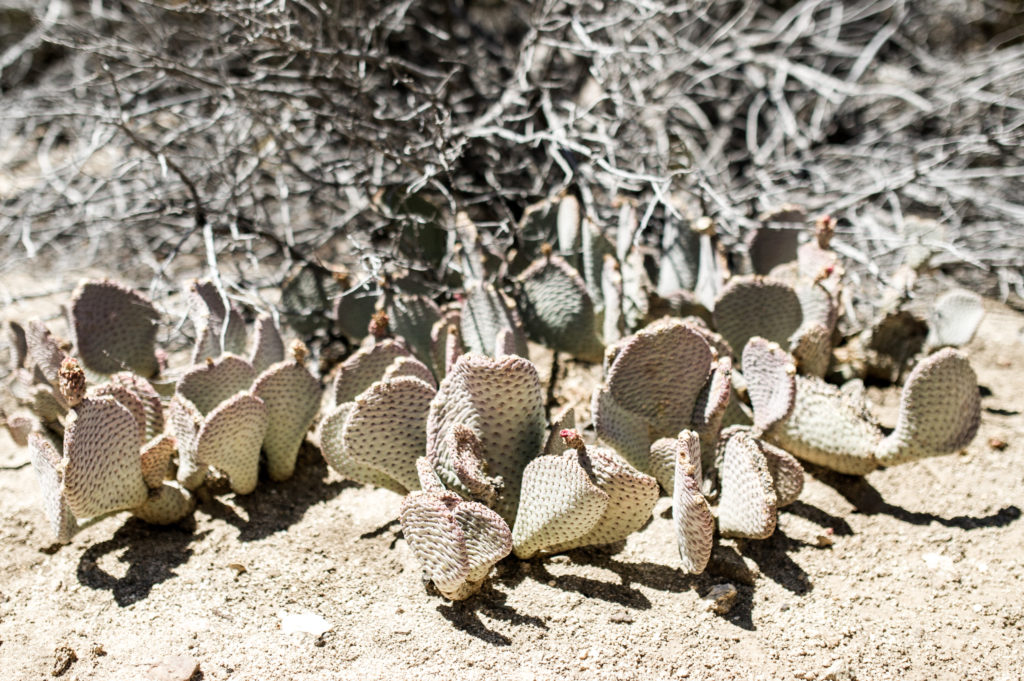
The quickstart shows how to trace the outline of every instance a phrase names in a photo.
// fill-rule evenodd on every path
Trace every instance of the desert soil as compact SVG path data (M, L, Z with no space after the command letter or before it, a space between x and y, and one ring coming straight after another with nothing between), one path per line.
M809 469L802 498L781 513L778 530L770 540L721 542L707 574L691 577L679 570L667 500L661 498L651 523L616 552L590 549L534 561L504 560L483 593L457 605L427 591L397 521L401 497L340 479L311 448L302 453L295 478L279 484L264 480L252 496L207 498L187 525L154 529L122 513L86 529L67 546L53 548L27 452L4 439L0 446L0 679L184 680L197 664L193 679L832 679L1019 679L1024 677L1024 427L1024 316L992 302L979 333L968 349L983 389L983 423L978 437L964 453L896 467L858 478ZM569 374L564 394L581 398L594 371L562 365ZM893 424L898 393L873 389L883 423ZM715 613L707 596L730 589L738 593L727 614ZM28 301L7 311L21 316L36 303Z

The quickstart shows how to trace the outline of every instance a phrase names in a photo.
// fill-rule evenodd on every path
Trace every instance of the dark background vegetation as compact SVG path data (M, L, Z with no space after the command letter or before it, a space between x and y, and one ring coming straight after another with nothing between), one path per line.
M860 276L884 287L906 244L925 239L937 255L933 261L982 292L1012 299L1022 293L1024 240L1024 10L1020 1L682 2L403 0L0 0L0 273L31 256L108 267L159 292L180 287L170 275L189 253L205 254L197 266L232 263L225 277L241 286L275 283L294 260L343 265L365 278L404 261L396 246L404 195L426 198L441 210L443 224L467 210L487 238L508 245L525 205L566 189L580 194L589 215L610 231L621 199L636 201L642 228L637 239L655 245L665 220L710 215L725 246L739 249L761 212L791 201L841 218L836 247Z

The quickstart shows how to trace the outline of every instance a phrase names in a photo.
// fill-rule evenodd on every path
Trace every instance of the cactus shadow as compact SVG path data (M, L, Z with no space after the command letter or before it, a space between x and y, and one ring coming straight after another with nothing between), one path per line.
M506 647L512 644L511 638L487 626L481 618L481 613L491 619L508 623L514 627L531 626L546 630L547 625L542 618L520 613L506 603L508 595L488 585L479 593L465 600L437 606L437 611L458 629L496 647Z
M91 589L110 592L118 606L124 607L148 598L153 587L176 576L175 568L187 562L193 552L189 545L209 532L196 533L194 520L190 518L177 524L169 526L154 526L132 517L109 539L89 547L81 555L76 571L78 582ZM122 551L116 560L129 566L123 577L113 576L98 565L101 558Z
M925 512L911 511L887 502L865 477L842 474L805 463L805 469L818 480L832 488L851 504L857 512L867 515L885 514L909 524L925 526L935 523L947 527L953 527L965 530L973 530L983 528L1004 527L1020 519L1022 514L1021 509L1014 505L1005 506L994 513L983 516L973 516L961 515L948 518Z
M808 594L813 588L806 571L790 557L789 553L803 547L805 543L790 537L778 528L769 538L762 540L737 540L737 547L743 556L751 559L761 573L787 590L801 596Z
M846 520L805 502L797 500L784 507L784 511L808 520L821 527L831 529L833 534L837 536L849 536L853 535L853 529Z
M347 487L359 487L356 483L346 480L329 481L327 465L320 454L305 444L300 451L293 476L287 480L278 482L264 477L263 472L256 490L249 495L234 495L231 503L245 512L245 517L235 511L232 506L212 497L203 501L201 508L212 517L225 521L239 530L238 540L244 542L257 541L288 528L300 521L311 506L331 500Z

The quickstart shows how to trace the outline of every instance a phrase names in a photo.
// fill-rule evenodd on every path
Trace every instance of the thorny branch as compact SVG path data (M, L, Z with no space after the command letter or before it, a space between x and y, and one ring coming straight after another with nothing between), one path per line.
M117 256L121 233L138 234L153 256L141 260L160 280L180 253L200 244L203 221L218 236L215 259L233 263L253 286L269 261L330 262L373 269L387 262L402 264L389 221L374 199L382 189L422 193L451 214L466 209L493 239L507 239L526 204L567 188L577 190L598 225L615 225L613 204L620 194L638 199L643 222L636 238L652 243L682 202L714 218L726 243L739 246L761 211L791 201L841 217L837 246L870 278L894 270L911 216L935 219L944 228L942 261L994 292L1024 294L1020 253L1024 251L1024 47L1019 39L1024 22L1016 3L911 3L904 0L661 2L402 0L370 4L337 0L145 0L86 3L52 0L0 56L0 239L0 263L27 254ZM0 0L28 14L33 3Z

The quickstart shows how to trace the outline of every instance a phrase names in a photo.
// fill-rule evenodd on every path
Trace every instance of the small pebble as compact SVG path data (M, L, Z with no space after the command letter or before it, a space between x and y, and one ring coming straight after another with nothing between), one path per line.
M74 662L78 659L76 654L73 649L65 645L56 647L54 663L50 674L55 677L59 677L68 671Z
M149 681L189 681L197 672L199 668L199 663L194 657L183 655L172 655L163 658L160 662L151 665L146 672L145 678Z
M702 598L706 603L706 609L717 614L723 615L728 613L731 609L736 599L738 592L734 585L726 583L713 586L709 592Z
M845 660L839 659L827 668L821 677L821 681L853 681L854 677L851 673Z

